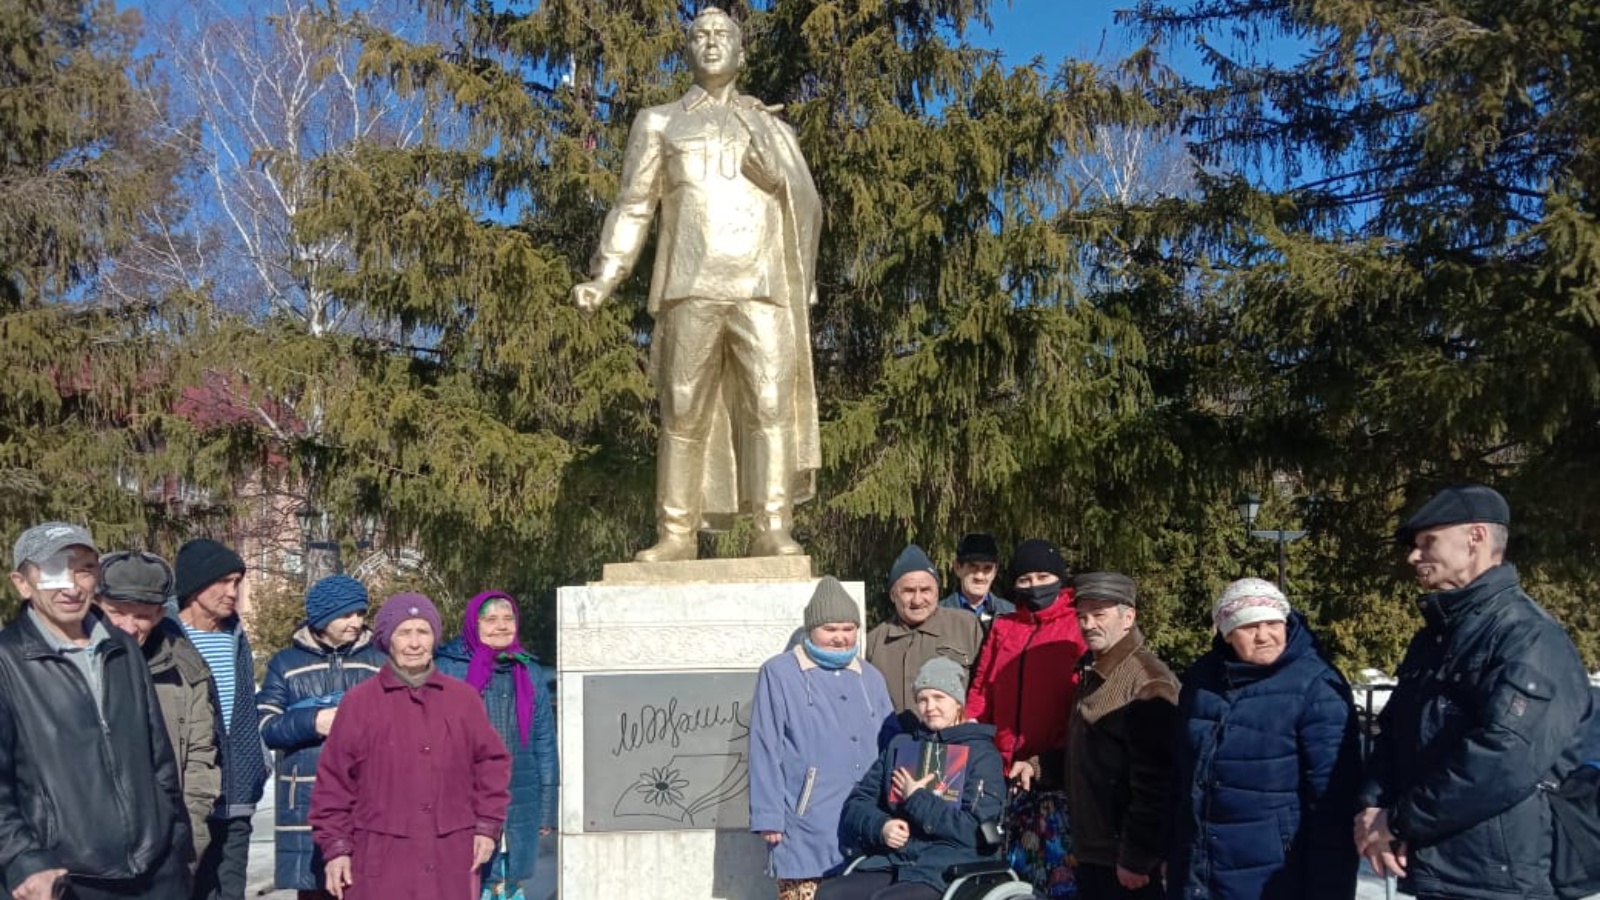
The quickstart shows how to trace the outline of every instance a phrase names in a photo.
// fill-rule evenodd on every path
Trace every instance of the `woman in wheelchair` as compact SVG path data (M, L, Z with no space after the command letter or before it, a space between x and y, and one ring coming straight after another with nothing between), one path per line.
M966 675L959 663L937 656L923 665L913 684L918 725L912 733L896 735L846 801L840 827L841 843L856 855L867 855L842 876L823 881L815 900L938 900L952 881L948 868L995 858L1001 849L984 828L1002 817L1006 790L1000 755L993 744L994 727L966 720L961 698L966 696Z

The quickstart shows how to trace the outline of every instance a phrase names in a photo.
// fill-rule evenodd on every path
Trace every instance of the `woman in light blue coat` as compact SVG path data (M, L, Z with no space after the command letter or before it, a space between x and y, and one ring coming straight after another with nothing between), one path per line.
M834 577L823 577L804 613L805 639L796 647L765 662L758 675L750 728L750 828L764 837L769 849L768 874L778 879L778 900L810 900L820 879L841 866L838 833L843 806L852 788L877 759L881 734L892 720L893 708L883 676L857 654L861 616L859 607Z

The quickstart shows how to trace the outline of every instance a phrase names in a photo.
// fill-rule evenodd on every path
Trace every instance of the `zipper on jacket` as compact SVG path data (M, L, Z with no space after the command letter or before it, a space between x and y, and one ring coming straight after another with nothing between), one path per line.
M126 834L136 833L137 823L132 820L129 809L129 803L117 757L112 745L110 729L102 708L103 698L95 698L86 676L73 664L62 658L59 652L54 655L60 665L65 665L82 686L84 693L90 696L91 703L94 707L101 734L100 751L106 767L112 774L112 793ZM131 846L125 845L124 863L130 873L137 869ZM110 685L105 676L106 663L112 655L108 653L101 661L103 691ZM96 652L94 647L86 648L84 652ZM119 649L113 645L113 653Z
M1025 695L1025 675L1027 652L1042 626L1042 621L1035 616L1035 623L1033 629L1018 656L1017 681L1017 697L1012 749L1013 753L1012 760L1014 764L1018 759L1018 753L1022 739L1023 707Z
M796 809L796 817L803 817L808 806L813 792L817 771L817 767L809 767L807 773L803 787Z

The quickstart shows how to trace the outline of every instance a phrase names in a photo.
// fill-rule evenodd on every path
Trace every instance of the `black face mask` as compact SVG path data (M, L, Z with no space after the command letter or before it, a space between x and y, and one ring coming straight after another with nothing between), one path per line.
M1014 599L1025 604L1034 611L1041 611L1052 605L1057 598L1062 586L1058 580L1044 584L1037 584L1031 587L1015 587L1013 591Z

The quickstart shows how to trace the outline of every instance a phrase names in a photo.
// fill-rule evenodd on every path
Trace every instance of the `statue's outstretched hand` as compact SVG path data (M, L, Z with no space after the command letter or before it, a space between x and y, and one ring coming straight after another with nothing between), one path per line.
M592 314L596 312L609 294L609 290L601 282L592 281L576 284L572 290L572 298L575 305L584 313Z

